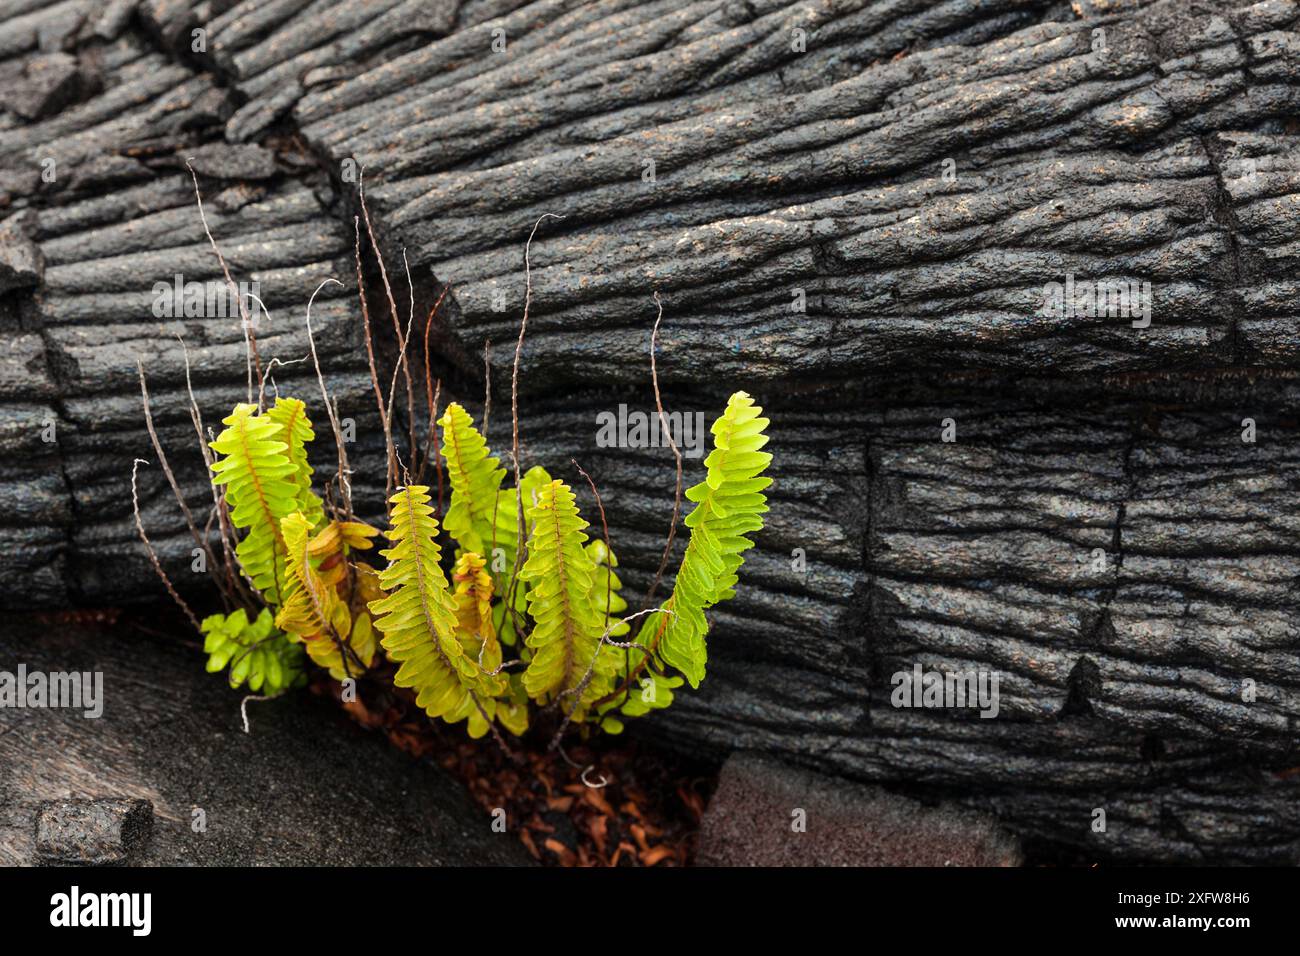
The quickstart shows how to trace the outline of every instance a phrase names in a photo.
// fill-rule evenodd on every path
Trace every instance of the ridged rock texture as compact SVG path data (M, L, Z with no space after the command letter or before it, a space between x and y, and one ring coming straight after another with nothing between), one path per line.
M256 281L271 316L257 338L277 386L314 406L322 475L334 457L307 355L304 308L322 280L311 318L327 380L358 429L354 466L382 475L382 437L369 384L354 261L360 175L403 321L413 293L416 329L445 286L430 365L449 395L481 412L487 347L493 447L509 448L509 375L526 294L532 303L519 380L524 466L541 461L583 490L574 457L600 486L630 596L649 588L672 512L673 459L666 449L597 448L596 415L619 407L652 412L649 360L656 291L664 307L657 362L667 409L716 416L730 391L746 388L772 417L773 507L733 600L713 612L708 679L636 731L692 750L751 750L925 799L992 813L1035 854L1080 861L1300 863L1300 478L1300 330L1300 4L1289 0L845 0L594 0L115 2L0 1L0 217L0 580L8 607L100 605L161 599L131 522L130 464L140 456L143 517L168 569L189 590L190 541L142 425L136 360L147 373L159 435L197 514L210 503L186 403L183 336L206 425L246 393L245 341L237 318L156 318L153 283L222 277L194 205L193 166L213 234L238 281ZM892 674L922 668L998 672L1000 713L892 707ZM1049 283L1136 283L1134 314L1044 310ZM373 265L364 274L384 376L392 366L392 320ZM382 479L357 486L376 512Z

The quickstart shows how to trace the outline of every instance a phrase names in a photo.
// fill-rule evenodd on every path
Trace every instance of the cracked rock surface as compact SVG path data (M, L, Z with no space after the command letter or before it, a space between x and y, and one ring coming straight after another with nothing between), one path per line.
M1023 840L1093 861L1300 862L1300 521L1297 293L1300 289L1300 5L1293 0L851 0L841 3L703 0L509 0L245 3L22 1L0 13L0 81L22 92L0 110L0 461L0 590L9 606L91 606L161 599L130 518L130 460L155 457L141 420L137 359L145 366L158 432L192 505L210 500L185 401L185 345L204 422L213 426L245 392L244 340L236 318L156 315L156 285L221 277L195 209L191 157L213 233L238 279L257 281L271 316L258 341L282 391L313 397L302 315L320 282L311 317L329 384L358 428L353 464L363 474L382 470L382 436L369 389L353 258L358 170L402 311L408 258L418 324L446 284L452 290L432 331L430 365L444 392L480 414L485 346L495 394L490 439L507 446L510 365L525 293L524 241L544 213L531 249L532 301L520 379L524 465L578 460L599 484L629 594L650 586L672 510L673 461L666 450L596 447L597 413L654 407L647 364L656 290L665 305L657 362L668 410L713 416L736 387L751 391L772 417L773 507L735 598L713 612L708 680L637 730L688 749L763 751L812 769L993 813ZM891 706L893 674L923 668L998 672L999 717ZM191 542L156 463L140 471L143 516L168 571L188 589ZM1045 288L1072 280L1149 287L1149 316L1044 311ZM385 376L393 353L384 294L366 274ZM380 512L379 491L359 481L363 514ZM1095 807L1108 808L1107 834L1089 828Z

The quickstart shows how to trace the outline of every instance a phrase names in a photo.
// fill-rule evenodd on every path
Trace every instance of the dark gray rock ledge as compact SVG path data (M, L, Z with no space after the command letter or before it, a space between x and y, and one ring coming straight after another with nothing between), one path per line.
M229 690L220 677L203 673L203 657L192 648L127 632L101 632L75 627L53 629L11 617L0 634L0 671L78 671L103 673L103 715L89 720L80 709L0 708L0 864L263 865L523 865L531 862L513 834L492 832L490 817L471 805L458 783L429 763L417 763L351 723L333 706L306 693L248 705L251 733L243 733L239 692ZM202 810L203 832L195 831Z

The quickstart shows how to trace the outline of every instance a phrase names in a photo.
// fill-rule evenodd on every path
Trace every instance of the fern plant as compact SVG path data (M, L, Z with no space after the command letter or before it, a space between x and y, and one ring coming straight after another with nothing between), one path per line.
M246 328L247 395L222 422L220 434L208 441L191 391L191 415L210 468L219 551L197 524L168 467L152 421L143 364L139 377L148 431L201 556L213 558L212 575L227 611L199 620L170 581L149 541L140 512L135 460L131 481L137 530L164 585L204 637L208 671L226 671L230 685L273 696L304 683L308 662L343 684L381 670L433 718L465 725L471 737L522 735L536 722L553 726L552 749L569 726L618 734L628 720L669 706L684 682L696 688L706 675L708 610L733 596L744 557L766 514L767 420L747 393L735 392L712 429L715 445L706 459L704 480L687 491L689 539L670 594L660 605L629 614L601 507L602 536L594 536L571 487L538 465L519 473L517 390L528 305L521 322L512 379L513 481L464 407L452 402L438 416L438 391L429 374L429 330L424 331L428 436L418 443L412 364L414 294L403 334L393 290L372 232L399 350L386 390L376 365L364 287L358 289L372 385L385 439L387 506L381 569L370 557L381 531L355 518L347 442L317 358L308 308L306 331L337 453L337 467L321 495L309 453L316 436L306 401L278 394L269 407L264 399L276 359L263 369L253 327ZM394 436L398 382L404 379L409 446L400 454ZM657 319L650 341L651 371L657 396ZM444 483L451 498L443 514ZM675 501L673 535L681 502Z
M222 489L232 525L244 532L234 551L243 574L265 603L251 625L244 607L203 621L209 672L229 667L232 687L248 681L250 688L274 695L300 681L303 651L338 680L357 677L373 664L377 648L367 605L381 594L373 569L347 560L353 551L369 549L377 530L359 521L326 520L324 504L313 489L306 448L315 436L304 402L283 396L261 414L253 403L240 403L224 421L226 428L210 445L215 454L212 484Z
M685 519L689 540L670 595L657 607L643 612L634 639L614 553L603 538L593 537L570 486L536 466L521 476L517 489L464 408L451 403L439 419L441 457L451 492L445 520L439 521L429 486L408 482L390 497L382 571L363 560L380 531L327 504L315 491L308 451L315 435L305 402L282 396L262 412L252 403L237 404L214 441L213 479L240 539L234 549L240 570L265 605L251 613L243 608L202 621L209 671L228 670L230 684L273 695L303 683L308 660L340 681L361 676L385 659L397 666L393 678L431 718L465 725L470 736L525 734L535 714L553 713L557 722L619 733L627 720L670 705L683 682L697 687L706 674L708 609L733 595L739 569L766 512L767 421L747 393L737 392L713 427L714 447L705 461L705 478L685 493L694 506Z

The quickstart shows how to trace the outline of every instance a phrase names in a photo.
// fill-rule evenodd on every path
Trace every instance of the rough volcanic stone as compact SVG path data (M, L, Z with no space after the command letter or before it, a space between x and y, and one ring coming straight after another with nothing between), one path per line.
M272 178L277 172L275 156L271 151L254 144L211 143L189 151L186 158L190 160L195 170L201 175L222 179L237 180L258 180Z
M418 762L397 751L382 735L364 732L333 704L304 691L246 704L250 733L244 733L240 712L243 693L231 690L220 676L205 673L202 652L177 641L11 616L0 634L0 671L78 672L102 673L102 716L87 720L79 708L0 709L0 865L115 863L134 865L532 865L514 832L494 833L491 817L470 802L460 784L429 761Z
M152 803L142 799L108 799L60 800L43 804L36 814L36 853L41 862L53 864L105 865L128 862L147 840L152 829L153 817Z
M44 271L44 259L38 246L21 233L16 216L0 224L0 295L15 289L32 288L39 285Z
M43 56L35 57L27 63L24 79L13 87L7 95L7 104L10 109L28 120L43 118L59 111L75 97L81 83L77 59L67 53L56 52Z
M722 771L719 786L702 821L697 864L713 866L1018 866L1022 858L1018 842L987 816L946 806L930 807L874 787L868 787L802 770L752 753L740 752L729 758Z

